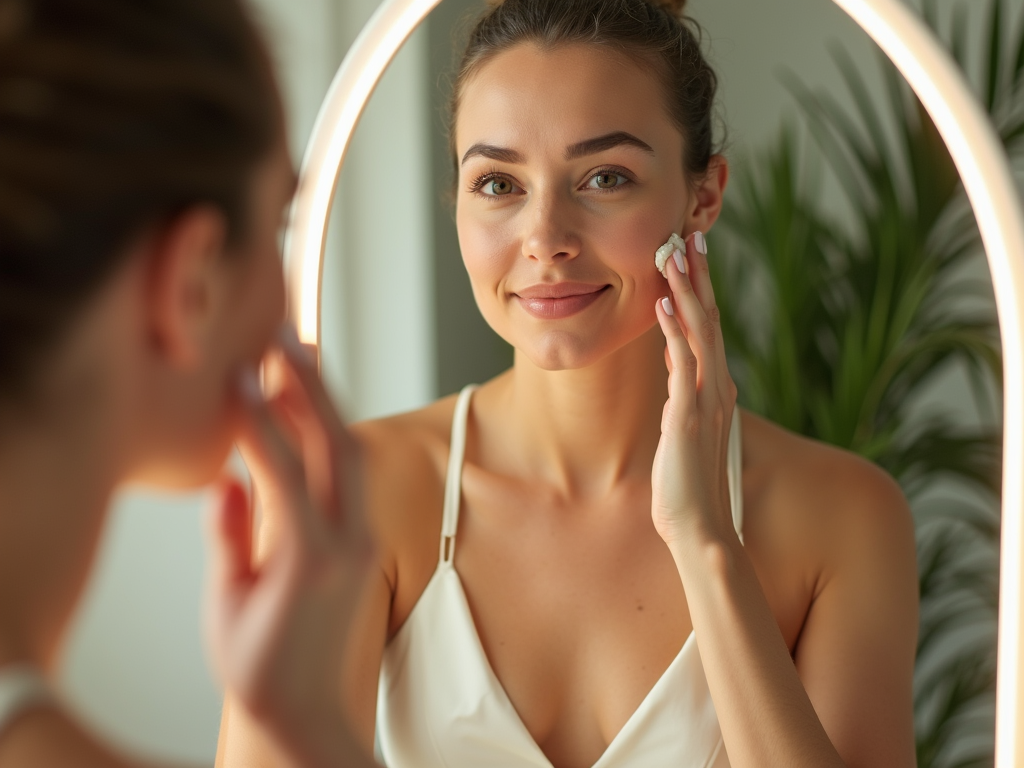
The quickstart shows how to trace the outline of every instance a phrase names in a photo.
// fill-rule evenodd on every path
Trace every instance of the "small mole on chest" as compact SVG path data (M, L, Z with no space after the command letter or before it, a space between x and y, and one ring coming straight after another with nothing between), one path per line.
M637 611L643 611L644 607L642 603L638 601L636 608Z

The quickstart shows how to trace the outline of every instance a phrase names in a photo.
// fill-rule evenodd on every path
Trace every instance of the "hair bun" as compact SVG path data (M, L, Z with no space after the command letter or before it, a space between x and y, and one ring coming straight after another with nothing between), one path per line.
M687 0L652 0L653 4L663 9L672 15L677 18L684 18Z

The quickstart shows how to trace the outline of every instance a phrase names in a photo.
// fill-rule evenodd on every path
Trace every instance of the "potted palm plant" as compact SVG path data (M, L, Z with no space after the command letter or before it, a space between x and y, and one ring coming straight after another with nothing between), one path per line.
M803 118L798 125L783 125L776 142L741 161L721 218L726 255L711 266L719 291L723 330L742 404L794 431L852 450L882 465L902 484L917 519L921 617L915 684L915 713L919 767L992 765L1000 471L998 411L1001 364L994 305L974 219L952 160L926 112L889 61L879 54L884 94L872 94L860 69L841 48L834 53L851 98L845 103L788 75L787 84ZM1012 157L1019 157L1024 129L1024 3L1013 39L1007 40L1005 0L988 0L982 68L971 68L967 59L967 14L978 0L963 0L941 20L934 0L924 0L921 12L972 78ZM937 381L954 369L969 383L966 399L980 418L963 419L920 406ZM839 205L827 205L821 188L826 181L839 189Z

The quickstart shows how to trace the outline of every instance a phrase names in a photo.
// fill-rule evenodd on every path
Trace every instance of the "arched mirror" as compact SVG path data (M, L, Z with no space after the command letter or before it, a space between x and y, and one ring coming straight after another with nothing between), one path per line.
M1016 186L1000 136L954 60L917 13L899 0L834 0L883 51L906 80L941 137L976 219L994 288L1003 358L1003 421L1000 547L996 766L1003 768L1024 764L1024 709L1024 672L1021 668L1021 639L1024 533L1024 274L1024 219ZM356 126L383 72L419 24L439 4L439 0L385 0L349 50L324 103L303 163L300 190L291 217L285 245L292 313L303 341L320 344L322 324L321 302L324 246L337 179ZM819 131L819 139L828 140L830 113L811 91L802 91L799 77L789 80L794 103L802 103L811 129ZM393 222L394 247L400 249L410 235L402 220ZM784 146L775 156L780 163L786 160Z

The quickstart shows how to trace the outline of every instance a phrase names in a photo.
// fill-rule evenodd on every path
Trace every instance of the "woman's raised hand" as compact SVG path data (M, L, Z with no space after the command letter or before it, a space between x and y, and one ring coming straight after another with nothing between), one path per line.
M669 261L667 272L671 295L657 302L656 312L667 341L666 362L669 371L668 398L663 410L662 434L654 462L652 478L652 516L656 529L669 546L696 537L734 536L726 471L728 442L737 390L728 372L718 312L708 269L706 242L701 232L686 238L686 254L677 250Z
M331 404L311 356L290 330L282 333L280 353L272 366L278 392L265 400L253 370L243 374L239 385L243 416L238 446L250 471L263 514L261 541L269 542L257 559L253 554L250 497L236 480L224 480L211 517L212 565L208 590L207 626L214 664L223 682L265 732L282 758L297 766L347 766L372 764L357 748L342 715L342 660L348 620L364 571L372 558L372 547L362 521L358 448Z

